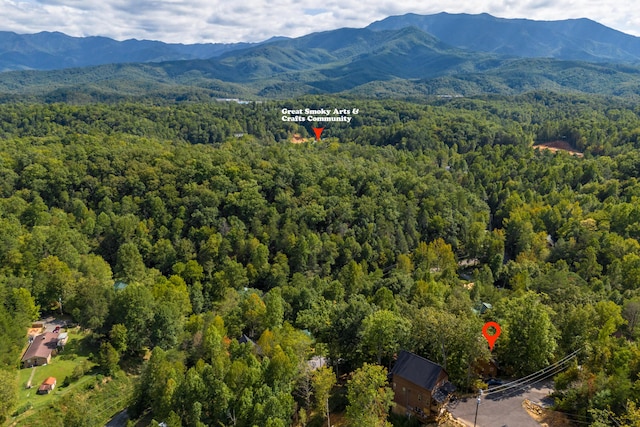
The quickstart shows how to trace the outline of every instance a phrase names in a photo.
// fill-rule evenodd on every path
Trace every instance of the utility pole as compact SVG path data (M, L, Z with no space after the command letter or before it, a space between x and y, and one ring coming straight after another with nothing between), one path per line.
M476 427L477 418L479 405L481 404L481 398L483 395L483 391L484 390L480 389L479 394L477 398L477 403L475 415L474 422L474 427Z
M326 402L326 406L327 422L327 426L330 427L331 427L330 416L329 399L327 396Z

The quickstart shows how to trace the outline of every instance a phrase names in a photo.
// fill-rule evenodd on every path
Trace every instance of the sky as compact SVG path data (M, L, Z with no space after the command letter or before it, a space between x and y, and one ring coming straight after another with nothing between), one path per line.
M445 11L451 13L485 13L504 18L523 18L539 20L556 20L574 18L588 18L629 34L640 36L640 4L632 0L455 0L268 0L4 0L0 0L0 31L12 31L23 34L36 33L42 31L58 31L73 36L104 36L119 40L135 38L177 43L205 43L258 42L277 36L297 37L314 32L346 27L360 28L388 16L410 13L431 14Z

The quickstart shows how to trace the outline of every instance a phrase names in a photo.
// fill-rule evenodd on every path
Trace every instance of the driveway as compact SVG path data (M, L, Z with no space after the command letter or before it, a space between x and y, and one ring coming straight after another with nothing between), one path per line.
M492 395L482 398L481 403L478 408L476 427L540 427L540 424L533 419L522 406L523 401L527 399L543 406L549 406L550 402L548 395L553 392L551 382L537 383L518 393L503 396L497 395ZM468 426L473 426L477 403L475 396L470 398L460 399L448 407L454 417Z
M57 326L61 327L61 328L65 326L67 322L63 319L56 318L52 316L39 320L44 324L44 332L52 332Z

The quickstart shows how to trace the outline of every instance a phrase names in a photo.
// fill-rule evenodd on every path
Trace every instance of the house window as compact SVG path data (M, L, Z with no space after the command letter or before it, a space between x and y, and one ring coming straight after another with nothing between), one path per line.
M418 394L418 401L421 401L422 399L422 394Z
M396 387L396 383L394 382L393 382L393 387L394 391Z

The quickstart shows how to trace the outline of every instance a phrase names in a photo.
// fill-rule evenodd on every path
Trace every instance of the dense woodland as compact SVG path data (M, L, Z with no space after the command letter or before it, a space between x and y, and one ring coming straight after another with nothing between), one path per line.
M15 400L14 374L24 343L24 328L41 313L60 308L82 327L91 331L101 368L112 375L124 368L139 381L129 409L132 419L148 414L170 426L280 426L324 420L327 410L345 413L352 426L385 425L386 411L362 411L363 399L381 399L380 407L389 408L389 393L377 393L398 350L407 348L443 365L461 394L481 386L472 366L492 356L480 332L486 320L498 321L503 329L493 354L505 375L522 378L580 349L574 365L557 377L556 404L573 419L597 425L638 425L640 393L640 291L640 108L625 101L593 97L533 93L509 98L450 99L419 103L319 97L241 105L235 103L17 104L0 105L0 302L0 386L0 416L11 414ZM322 141L291 145L291 134L313 135L310 127L280 121L281 108L360 108L351 123L327 125ZM562 140L584 153L584 157L534 150L533 144ZM327 356L330 366L311 373L306 361L314 356ZM475 311L483 301L494 307L481 315ZM239 344L243 334L256 343Z

